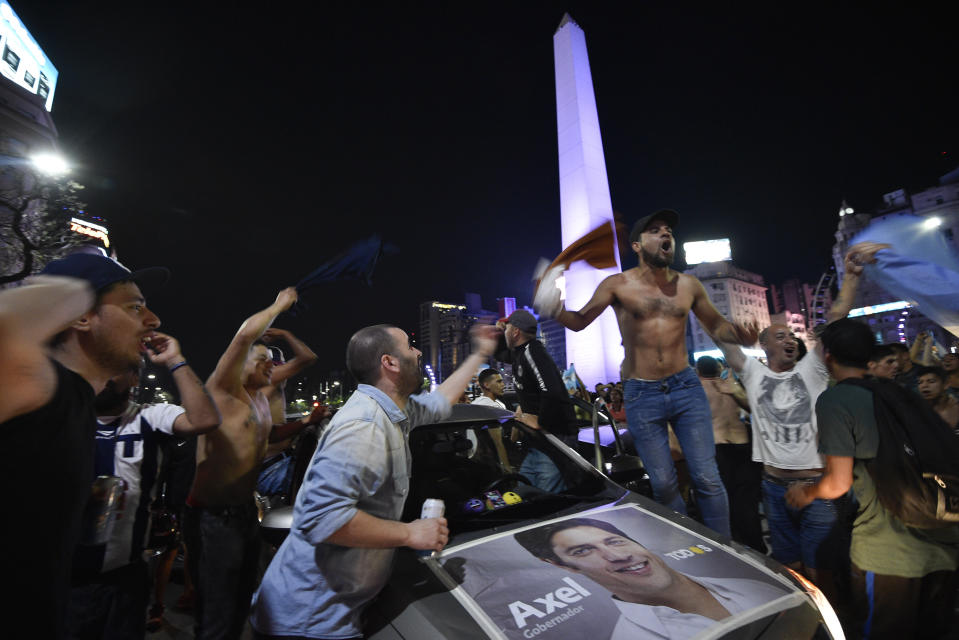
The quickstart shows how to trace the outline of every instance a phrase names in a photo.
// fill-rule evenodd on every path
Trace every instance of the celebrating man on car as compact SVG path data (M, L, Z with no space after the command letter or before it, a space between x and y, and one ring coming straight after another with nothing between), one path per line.
M449 537L445 518L420 519L407 524L399 521L409 489L411 462L406 441L411 427L445 418L479 367L496 349L495 328L482 325L473 328L475 352L432 393L413 395L422 385L421 352L412 345L406 333L393 325L374 325L355 332L347 347L346 366L359 383L357 390L335 416L321 438L296 501L290 533L275 556L254 599L252 627L263 636L291 636L317 638L361 638L360 615L367 603L381 590L389 576L394 548L405 546L421 550L441 550Z

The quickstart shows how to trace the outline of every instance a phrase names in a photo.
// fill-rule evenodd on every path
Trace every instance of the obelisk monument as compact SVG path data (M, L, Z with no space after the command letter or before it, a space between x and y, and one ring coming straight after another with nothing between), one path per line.
M584 32L566 13L554 35L554 49L562 238L564 249L577 239L604 223L614 220L599 124ZM590 391L597 382L610 382L621 380L620 367L625 355L613 309L608 309L589 326L580 332L566 331L567 360L574 365L577 372ZM577 310L586 304L604 277L621 271L618 249L613 239L617 266L598 270L582 262L574 263L565 274L566 309Z

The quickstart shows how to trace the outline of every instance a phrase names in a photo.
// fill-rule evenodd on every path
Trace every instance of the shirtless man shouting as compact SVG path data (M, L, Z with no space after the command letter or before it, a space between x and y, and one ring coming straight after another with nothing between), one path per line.
M541 282L537 298L537 311L552 316L565 327L575 331L583 330L609 306L615 310L625 350L623 367L624 395L628 426L648 474L656 500L680 513L686 513L668 443L667 424L671 424L684 452L705 525L725 535L730 534L728 500L715 462L715 449L708 400L694 370L689 366L686 348L686 320L691 309L711 337L745 345L756 343L756 329L736 326L724 319L711 303L701 282L697 278L671 269L675 250L673 231L679 215L673 210L662 210L638 220L630 235L631 246L639 259L638 266L603 280L589 302L579 311L565 310L554 282L559 273L548 273Z
M258 520L253 495L258 473L273 425L269 401L262 390L270 385L274 366L272 356L265 344L255 344L280 313L289 309L297 299L297 292L291 287L279 292L274 303L244 321L206 383L222 416L220 429L199 437L197 469L186 512L185 533L189 550L190 570L197 592L195 613L197 638L237 638L241 633L255 586L258 549Z

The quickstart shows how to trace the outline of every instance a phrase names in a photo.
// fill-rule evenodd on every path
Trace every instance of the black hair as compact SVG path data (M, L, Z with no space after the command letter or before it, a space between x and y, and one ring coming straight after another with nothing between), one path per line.
M107 285L95 292L95 299L92 309L95 313L98 312L102 304L103 297L119 285L126 283L136 283L131 279L124 279ZM67 328L54 335L47 344L51 348L56 348L65 341L71 328Z
M537 558L554 562L558 564L563 564L554 551L551 540L555 534L568 529L578 527L594 527L636 542L615 526L605 521L588 518L572 518L547 525L519 532L514 535L514 539L529 552Z
M885 344L881 345L877 345L873 350L872 354L869 359L870 362L877 362L889 356L895 356L896 354L894 349L889 344Z
M897 354L902 353L908 353L908 347L904 344L897 342L889 343L885 345L894 351L893 352Z
M380 324L363 328L356 332L349 341L346 354L346 367L359 383L373 385L379 380L381 359L383 355L392 353L396 348L394 337L388 331L396 326L388 324Z
M483 370L479 373L477 381L481 388L482 388L487 381L495 375L501 375L500 370L490 367Z
M696 362L696 369L700 375L706 378L714 378L720 376L721 368L719 361L715 358L710 356L701 356Z
M945 370L938 366L918 366L917 371L916 380L924 375L932 374L939 378L941 381L945 382L948 377Z
M822 332L820 337L825 349L838 364L845 366L863 369L867 368L869 360L876 346L875 339L871 330L866 324L846 318L842 318L827 325Z

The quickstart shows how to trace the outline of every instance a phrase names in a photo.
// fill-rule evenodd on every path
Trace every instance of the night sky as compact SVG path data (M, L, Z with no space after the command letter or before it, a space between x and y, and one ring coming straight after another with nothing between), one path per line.
M716 4L567 2L405 3L261 3L258 9L201 8L163 3L12 2L15 10L61 73L53 110L63 153L75 164L90 210L107 218L121 261L134 268L162 264L174 271L169 287L149 302L202 376L207 374L243 319L272 301L277 290L375 230L401 250L379 264L372 286L340 282L305 297L309 310L276 322L309 342L321 356L317 373L342 367L346 340L360 326L387 321L415 331L420 301L462 301L465 290L480 293L487 309L502 295L530 302L530 274L539 256L552 258L561 250L552 36L566 10L586 32L614 209L629 222L661 207L680 211L679 242L730 236L735 264L762 274L773 284L794 276L814 282L828 265L840 201L868 211L891 189L925 189L958 163L955 25L932 5L897 9L796 5L742 9Z

